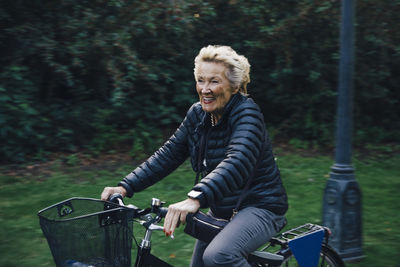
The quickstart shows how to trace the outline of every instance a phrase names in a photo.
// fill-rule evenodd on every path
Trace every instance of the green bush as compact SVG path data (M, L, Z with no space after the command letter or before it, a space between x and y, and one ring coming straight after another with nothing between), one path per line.
M294 1L263 0L171 1L100 0L96 1L32 1L22 4L18 1L6 0L0 13L0 20L4 29L0 38L0 137L3 143L0 153L0 161L23 161L30 157L40 158L50 151L74 151L85 148L94 153L110 150L114 145L133 142L132 154L145 149L146 137L142 135L143 145L132 139L132 131L143 128L153 139L162 130L176 127L196 98L193 78L193 59L201 47L210 44L227 44L248 57L252 67L249 89L251 95L261 107L269 127L275 130L274 136L321 145L331 145L334 139L338 72L339 44L340 2L331 0L313 1L308 0ZM356 58L354 88L354 140L357 145L374 142L398 142L400 134L399 105L400 34L396 27L400 12L400 3L388 0L357 1L356 24Z

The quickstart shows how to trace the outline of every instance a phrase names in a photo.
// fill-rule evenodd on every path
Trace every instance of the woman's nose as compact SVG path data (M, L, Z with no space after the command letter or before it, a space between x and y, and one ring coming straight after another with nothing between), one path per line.
M210 85L209 83L205 83L201 88L201 93L203 94L207 94L211 93L211 90L209 86Z

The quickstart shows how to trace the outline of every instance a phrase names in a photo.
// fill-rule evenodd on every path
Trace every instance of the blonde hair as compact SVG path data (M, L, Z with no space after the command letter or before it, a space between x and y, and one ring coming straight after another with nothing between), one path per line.
M203 62L209 62L222 63L227 67L227 71L226 75L231 85L235 88L239 88L239 92L247 96L247 85L250 81L250 65L246 57L239 55L229 46L210 45L202 48L199 53L195 59L194 75L197 81L198 67Z

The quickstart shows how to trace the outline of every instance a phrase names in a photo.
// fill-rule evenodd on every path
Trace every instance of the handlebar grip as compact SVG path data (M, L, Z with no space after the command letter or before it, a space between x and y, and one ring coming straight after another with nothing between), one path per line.
M122 195L119 193L115 193L111 195L110 195L108 199L108 201L113 203L120 204L120 201L121 203L123 198Z
M168 211L168 208L162 207L160 207L159 210L159 216L163 218L165 217Z

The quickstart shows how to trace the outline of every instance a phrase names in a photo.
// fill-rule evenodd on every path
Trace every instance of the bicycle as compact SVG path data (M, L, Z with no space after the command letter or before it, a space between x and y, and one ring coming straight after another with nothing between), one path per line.
M135 267L151 266L158 267L171 267L172 265L151 254L151 239L153 231L162 231L163 227L158 225L167 213L167 208L163 207L164 202L153 197L150 207L142 209L130 204L125 206L120 195L113 195L109 202L88 198L71 198L53 205L38 212L41 227L46 237L56 265L65 267L80 266L131 266L131 249L134 238L137 248ZM327 243L330 232L328 228L314 224L306 224L281 233L273 238L265 247L250 254L247 259L251 266L258 267L299 266L303 267L318 266L343 267L344 263L338 255ZM133 222L140 224L145 228L145 234L139 245L133 233ZM299 244L302 249L309 240L314 242L314 253L301 251L292 244ZM313 253L313 257L308 257Z

